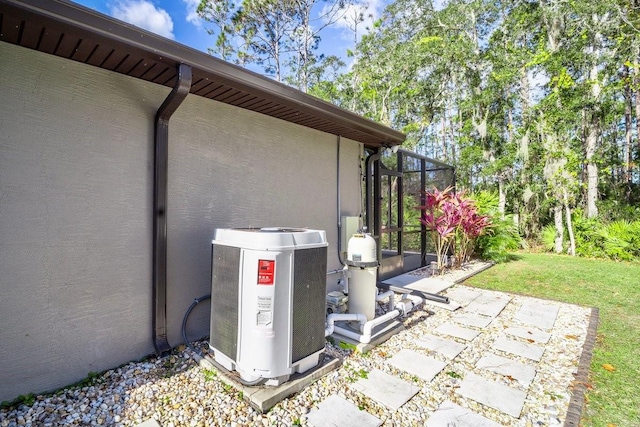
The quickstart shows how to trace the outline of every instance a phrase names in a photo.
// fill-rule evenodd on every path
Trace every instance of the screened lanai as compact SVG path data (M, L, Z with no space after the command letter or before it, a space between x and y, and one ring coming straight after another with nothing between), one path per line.
M366 164L365 196L366 210L365 224L376 240L380 262L379 281L425 266L435 257L433 245L425 227L421 224L420 219L422 213L419 208L422 191L437 188L441 190L451 186L455 188L455 170L453 166L429 158L408 150L400 149L396 152L387 149L369 153Z

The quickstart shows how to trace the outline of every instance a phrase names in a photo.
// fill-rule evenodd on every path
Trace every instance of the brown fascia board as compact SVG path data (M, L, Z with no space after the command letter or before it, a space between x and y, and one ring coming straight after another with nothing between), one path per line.
M42 22L44 26L58 29L83 39L88 39L100 44L114 47L176 68L181 63L192 66L194 75L207 76L212 80L275 102L346 127L370 137L360 140L368 146L390 146L402 144L406 136L402 133L273 80L165 38L115 19L72 2L64 0L0 0L0 12L10 14L26 21L31 20Z

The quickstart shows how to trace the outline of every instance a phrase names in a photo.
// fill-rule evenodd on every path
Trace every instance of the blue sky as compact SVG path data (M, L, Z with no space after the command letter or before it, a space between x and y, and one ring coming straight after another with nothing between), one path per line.
M212 26L199 18L195 12L200 0L75 0L77 3L124 21L204 52L215 43L214 37L207 34L206 29ZM353 33L347 27L348 19L340 19L332 26L325 29L321 34L320 52L330 55L336 55L346 59L346 50L354 48ZM363 34L366 26L370 26L375 19L379 18L385 6L390 0L358 0L345 12L347 18L357 9L364 10L365 22L359 25L358 32ZM315 11L317 17L320 13L324 2L320 2Z

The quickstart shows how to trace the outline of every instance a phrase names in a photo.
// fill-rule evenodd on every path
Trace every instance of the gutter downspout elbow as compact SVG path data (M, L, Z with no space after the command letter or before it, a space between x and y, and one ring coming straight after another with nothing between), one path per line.
M153 342L157 356L163 356L172 349L167 338L167 321L166 314L167 292L167 271L166 267L167 253L167 193L168 171L168 126L170 118L186 97L190 90L192 79L191 66L180 64L177 70L176 82L171 92L159 108L155 117L154 150L154 186L153 209L153 260L152 283L152 316Z

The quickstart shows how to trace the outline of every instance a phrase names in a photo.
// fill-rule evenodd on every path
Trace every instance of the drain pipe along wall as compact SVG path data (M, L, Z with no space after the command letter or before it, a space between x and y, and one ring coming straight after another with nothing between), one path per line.
M153 341L157 356L161 356L169 352L171 348L167 338L167 317L166 313L167 295L167 194L168 172L168 148L169 120L188 94L191 86L192 76L191 67L184 64L179 64L177 72L176 82L173 89L158 110L155 119L154 152L154 187L153 210L153 268L152 277L153 287L152 298L153 302L152 315Z

